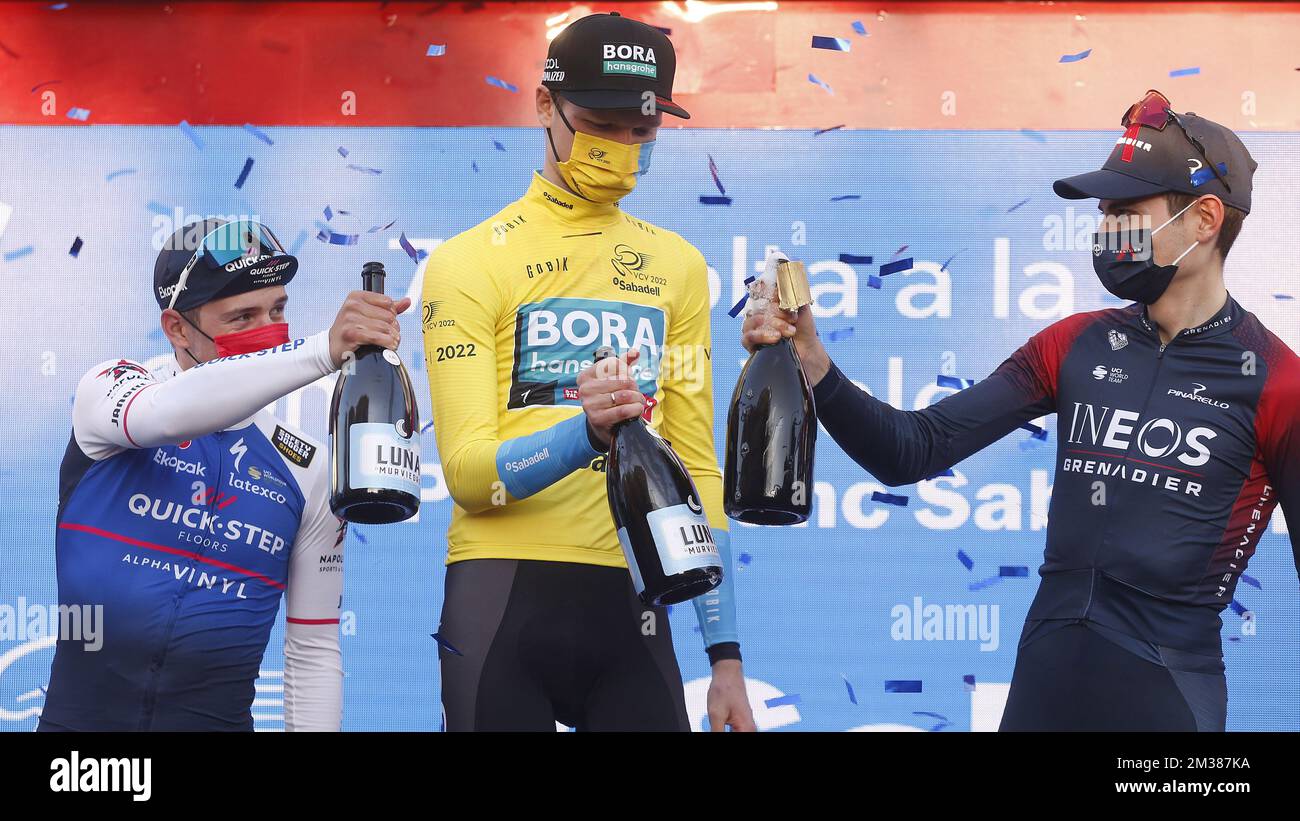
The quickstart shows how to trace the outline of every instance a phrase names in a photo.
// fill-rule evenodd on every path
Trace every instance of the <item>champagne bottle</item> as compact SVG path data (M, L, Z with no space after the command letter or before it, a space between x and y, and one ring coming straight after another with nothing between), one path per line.
M345 363L334 390L329 418L331 455L331 510L342 519L359 524L388 524L408 519L417 514L420 502L420 457L418 412L410 379L397 353L373 344L358 348ZM362 269L363 289L383 294L385 273L382 263L368 261Z
M638 417L618 423L612 433L606 469L607 495L618 536L640 600L648 606L661 606L686 601L716 588L723 580L722 562L698 494L686 468L669 444ZM613 349L604 345L595 352L595 362L614 355Z
M724 509L729 518L757 525L790 525L805 522L811 513L814 451L818 423L811 389L792 340L784 338L774 344L761 346L747 359L734 389L729 409L725 444ZM800 287L798 270L790 271L790 265L800 265L783 261L777 267L778 284L782 295L782 307L798 307Z

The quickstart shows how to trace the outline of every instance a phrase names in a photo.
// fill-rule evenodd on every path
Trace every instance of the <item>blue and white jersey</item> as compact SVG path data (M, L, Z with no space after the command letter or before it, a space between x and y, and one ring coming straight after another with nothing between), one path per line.
M283 594L287 596L285 700L286 728L338 729L341 682L337 628L342 584L344 524L329 511L328 454L322 445L258 407L329 372L327 340L314 337L256 354L219 360L161 379L129 359L102 362L83 376L74 401L73 430L61 468L56 557L60 605L103 605L102 647L59 640L41 729L114 730L251 730L254 683ZM232 412L253 414L230 424Z

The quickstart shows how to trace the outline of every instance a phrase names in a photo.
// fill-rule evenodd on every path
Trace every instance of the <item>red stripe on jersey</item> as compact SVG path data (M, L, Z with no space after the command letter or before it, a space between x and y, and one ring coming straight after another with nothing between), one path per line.
M1221 539L1212 554L1203 583L1215 597L1225 603L1230 599L1238 578L1253 555L1278 500L1276 489L1271 486L1258 448L1246 479L1232 506L1232 510Z
M59 528L92 534L138 547L190 558L202 563L233 571L259 580L276 589L284 590L286 585L254 571L214 559L192 552L144 541L122 534L115 533L91 526L64 522L59 524Z

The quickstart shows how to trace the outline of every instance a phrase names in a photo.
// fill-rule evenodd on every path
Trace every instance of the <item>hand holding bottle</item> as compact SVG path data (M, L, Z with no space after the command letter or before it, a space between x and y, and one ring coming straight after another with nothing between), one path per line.
M636 382L629 373L630 366L639 359L640 350L632 349L621 355L597 361L578 374L577 381L580 400L589 425L602 446L608 447L614 425L640 415L644 409L645 399Z

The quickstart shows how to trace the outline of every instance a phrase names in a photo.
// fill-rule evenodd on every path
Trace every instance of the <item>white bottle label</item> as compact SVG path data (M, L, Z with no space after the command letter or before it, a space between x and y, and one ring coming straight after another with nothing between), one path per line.
M357 423L350 426L349 483L352 488L385 488L408 492L418 498L420 494L420 450L418 432L407 438L400 436L394 425L383 423Z
M692 569L721 565L721 559L712 535L707 519L701 510L697 511L686 503L655 510L646 515L665 574L670 576Z

